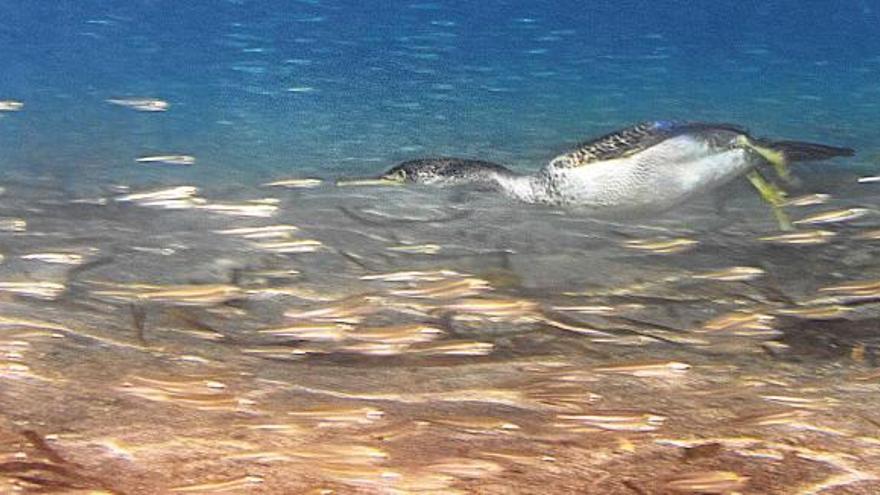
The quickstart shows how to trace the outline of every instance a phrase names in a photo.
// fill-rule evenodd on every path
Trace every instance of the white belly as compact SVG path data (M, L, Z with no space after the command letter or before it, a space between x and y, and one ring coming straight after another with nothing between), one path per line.
M726 183L750 169L753 165L747 152L739 148L721 150L712 148L702 141L686 136L681 136L666 141L650 149L629 157L588 164L578 168L560 169L545 168L544 173L547 180L547 195L551 203L577 205L599 210L662 210L677 205L693 195L709 191Z

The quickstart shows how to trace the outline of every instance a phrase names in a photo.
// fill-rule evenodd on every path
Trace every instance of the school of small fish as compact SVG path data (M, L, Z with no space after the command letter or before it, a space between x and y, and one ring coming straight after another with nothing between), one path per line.
M880 488L880 434L877 323L880 316L880 265L872 261L880 233L875 207L843 204L827 193L806 194L786 200L781 207L798 209L793 231L760 230L707 233L688 228L620 227L593 248L570 244L534 254L516 238L507 245L481 245L482 239L454 237L455 228L466 231L480 220L387 201L353 210L309 208L305 194L347 195L321 179L292 177L261 183L278 197L261 197L257 186L230 197L200 185L107 185L102 194L25 206L12 202L0 205L0 439L0 492L9 493L310 493L454 494L481 493L627 493L762 494L876 493ZM113 106L148 113L169 112L173 105L155 97L107 98ZM193 166L197 157L174 152L138 156L137 164ZM780 256L806 258L818 268L793 273L778 264ZM822 357L802 353L803 339L827 339ZM549 283L540 271L562 263L572 270ZM23 102L3 99L0 112L28 112ZM351 180L338 186L383 186L383 180ZM96 228L95 217L110 224L118 236ZM84 208L88 215L62 217L66 208ZM719 237L733 247L715 255ZM156 173L174 173L175 167L158 167Z

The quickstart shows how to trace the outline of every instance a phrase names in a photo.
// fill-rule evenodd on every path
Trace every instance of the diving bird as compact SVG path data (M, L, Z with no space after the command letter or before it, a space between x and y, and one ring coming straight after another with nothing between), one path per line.
M743 128L729 124L687 123L668 121L651 121L625 128L579 144L573 150L554 158L535 174L519 174L501 165L483 161L454 158L428 158L404 162L392 168L378 178L379 183L412 183L442 185L471 184L498 191L523 202L577 207L596 212L660 212L680 204L695 195L707 192L745 174L767 202L778 209L784 198L782 190L765 179L756 168L761 165L772 165L780 175L787 176L787 165L793 162L819 160L855 154L852 149L795 141L777 141L753 137Z

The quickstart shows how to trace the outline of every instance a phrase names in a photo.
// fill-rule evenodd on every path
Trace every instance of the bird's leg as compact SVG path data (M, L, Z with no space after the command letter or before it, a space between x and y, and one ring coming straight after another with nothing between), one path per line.
M757 169L750 171L747 175L747 177L752 184L758 191L763 199L772 205L781 205L785 200L787 196L784 190L773 184L764 177Z
M793 179L790 169L787 163L783 161L773 162L772 164L779 178L786 182L786 183L791 184Z
M782 189L768 181L758 170L752 170L746 176L753 186L757 189L763 200L770 204L781 230L788 231L794 230L793 226L790 219L783 209L782 205L786 198L786 193Z
M780 151L772 149L772 147L759 144L754 142L746 136L739 136L737 143L741 146L757 154L770 164L772 165L779 178L788 183L792 182L793 178L785 155ZM762 187L756 186L760 191Z

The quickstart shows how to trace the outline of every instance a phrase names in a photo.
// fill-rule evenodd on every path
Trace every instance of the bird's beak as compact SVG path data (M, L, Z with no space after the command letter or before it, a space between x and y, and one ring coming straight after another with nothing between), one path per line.
M383 178L376 179L345 179L336 181L336 185L340 187L351 186L392 186L403 185L402 181Z
M405 180L402 174L389 174L383 176L372 178L366 178L360 179L356 178L348 179L337 180L336 185L341 187L348 186L398 186L404 184Z

